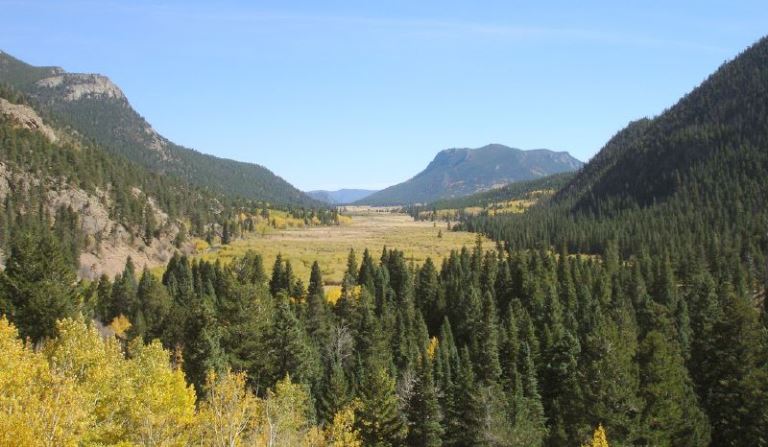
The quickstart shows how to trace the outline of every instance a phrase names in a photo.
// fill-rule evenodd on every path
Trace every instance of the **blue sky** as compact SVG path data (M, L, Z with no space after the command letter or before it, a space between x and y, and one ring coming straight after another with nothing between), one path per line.
M768 9L764 2L712 1L579 2L447 1L315 2L269 1L234 2L156 1L0 1L0 49L36 65L59 65L72 72L102 72L122 87L134 107L164 136L178 143L219 156L263 164L301 189L353 187L381 188L404 180L421 170L440 149L500 143L524 149L545 148L568 151L582 161L591 158L612 135L632 119L659 114L713 71L768 32Z

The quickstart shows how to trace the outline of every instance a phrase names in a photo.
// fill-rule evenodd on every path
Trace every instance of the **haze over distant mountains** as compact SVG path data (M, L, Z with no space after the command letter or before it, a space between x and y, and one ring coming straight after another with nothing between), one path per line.
M407 181L387 188L358 201L359 204L376 205L400 205L414 203L426 203L440 199L463 196L505 185L513 182L533 179L553 174L578 170L584 164L566 152L557 152L545 149L524 150L513 148L498 144L492 144L476 149L463 148L442 150L423 171Z
M376 192L378 190L358 189L341 189L333 191L323 190L316 190L305 192L311 197L322 202L335 205L349 204L363 199Z

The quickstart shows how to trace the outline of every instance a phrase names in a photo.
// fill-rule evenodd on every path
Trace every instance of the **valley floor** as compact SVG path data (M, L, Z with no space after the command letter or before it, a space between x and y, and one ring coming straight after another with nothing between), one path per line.
M350 223L337 226L322 226L296 229L274 230L266 235L255 234L233 241L228 245L210 247L197 257L207 260L221 259L224 263L241 256L248 250L254 250L263 256L266 268L270 268L278 253L291 262L295 274L304 281L308 279L312 263L317 259L322 269L323 276L327 284L339 284L343 277L350 248L354 249L359 260L366 247L377 260L383 247L402 250L407 258L420 265L429 257L439 266L442 259L450 254L451 250L474 245L477 237L474 233L449 231L445 222L417 222L407 215L389 212L381 208L356 208L346 213L352 217ZM486 240L487 247L492 243Z

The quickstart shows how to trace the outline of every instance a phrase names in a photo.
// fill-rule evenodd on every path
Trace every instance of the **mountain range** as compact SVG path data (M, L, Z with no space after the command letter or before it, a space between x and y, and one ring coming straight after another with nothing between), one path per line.
M463 148L442 150L425 169L409 180L387 188L358 201L359 204L374 205L399 205L430 202L441 199L465 196L518 181L529 180L553 174L578 170L584 164L566 152L557 152L545 149L521 150L498 144L492 144L476 149Z
M363 199L378 191L377 190L359 189L341 189L332 191L324 190L316 190L305 192L311 197L317 200L328 204L339 205L349 204Z

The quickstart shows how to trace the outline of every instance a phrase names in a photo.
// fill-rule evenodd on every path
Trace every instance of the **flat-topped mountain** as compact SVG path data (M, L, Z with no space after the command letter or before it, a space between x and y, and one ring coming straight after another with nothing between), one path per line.
M514 182L533 179L558 173L578 170L583 164L566 152L557 152L545 149L521 150L498 144L492 144L476 149L463 148L442 150L423 171L407 181L390 187L362 199L359 203L373 205L398 205L414 203L426 203L440 199L463 196L505 185Z

